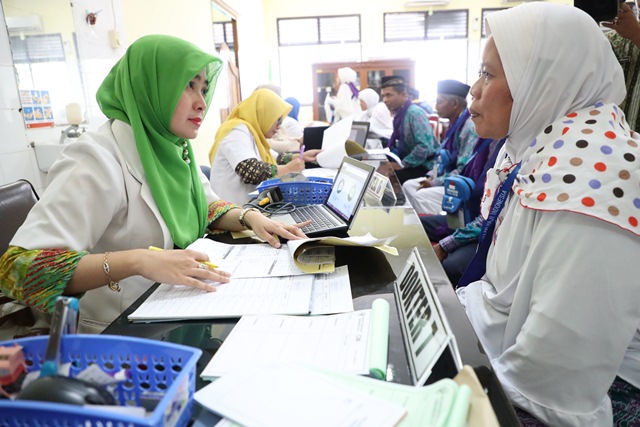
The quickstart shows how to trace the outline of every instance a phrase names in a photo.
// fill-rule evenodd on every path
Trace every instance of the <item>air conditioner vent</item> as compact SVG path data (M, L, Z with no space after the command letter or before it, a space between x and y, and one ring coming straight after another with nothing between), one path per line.
M42 22L40 15L25 15L23 16L7 16L5 17L7 28L10 33L24 32L35 31L42 31L43 27Z

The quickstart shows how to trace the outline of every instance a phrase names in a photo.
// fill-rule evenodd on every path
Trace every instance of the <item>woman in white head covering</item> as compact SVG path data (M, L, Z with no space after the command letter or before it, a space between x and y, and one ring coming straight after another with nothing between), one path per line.
M333 123L352 115L361 113L360 102L358 96L359 91L355 85L357 78L357 73L353 69L346 67L338 69L337 74L337 78L339 86L335 99L333 102L334 110Z
M372 137L380 137L389 139L393 131L393 122L391 114L389 110L384 103L380 101L380 95L374 90L369 87L359 91L360 108L364 111L355 119L358 121L366 121L370 123L369 131Z
M572 6L536 2L487 15L488 38L479 79L472 88L470 109L478 135L485 138L508 138L493 169L488 171L482 208L485 223L495 223L495 230L485 229L486 262L470 265L462 282L470 284L457 292L504 388L514 404L553 426L609 426L625 418L630 426L640 422L640 330L640 294L638 290L640 235L640 137L630 130L618 105L625 96L624 76L605 36L590 16ZM626 407L616 406L606 392L610 389L630 392ZM498 187L512 175L514 183Z

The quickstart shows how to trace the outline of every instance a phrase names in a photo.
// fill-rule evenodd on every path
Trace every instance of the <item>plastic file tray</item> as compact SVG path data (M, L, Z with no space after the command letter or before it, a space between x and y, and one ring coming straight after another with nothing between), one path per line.
M127 368L130 373L130 379L118 384L115 390L116 401L123 406L140 406L140 396L143 391L155 391L166 393L153 412L146 417L136 417L75 405L21 400L0 400L0 426L79 427L111 426L115 427L158 426L186 426L190 420L193 409L193 395L195 388L195 368L202 351L196 348L160 341L130 337L103 335L67 335L62 338L61 351L61 363L72 362L70 375L74 376L92 363L97 363L105 372L114 373ZM2 346L12 345L15 341L23 347L28 372L39 370L44 357L48 341L48 335L2 342Z
M329 178L313 177L309 177L307 181L293 182L283 182L278 178L264 181L256 187L259 192L271 187L279 187L282 193L284 202L289 202L295 205L322 204L326 201L334 180Z

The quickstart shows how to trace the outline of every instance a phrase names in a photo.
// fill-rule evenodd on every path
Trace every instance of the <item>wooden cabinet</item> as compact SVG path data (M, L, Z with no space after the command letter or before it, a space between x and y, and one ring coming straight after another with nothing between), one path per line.
M362 62L346 62L318 63L312 65L314 98L313 109L313 114L314 120L318 120L325 121L324 102L327 96L331 94L335 95L337 88L336 83L337 69L345 67L351 68L356 72L358 76L355 84L358 89L371 88L380 93L381 80L382 76L398 75L402 76L409 85L413 87L415 83L414 61L409 59L397 59L393 60L378 60Z

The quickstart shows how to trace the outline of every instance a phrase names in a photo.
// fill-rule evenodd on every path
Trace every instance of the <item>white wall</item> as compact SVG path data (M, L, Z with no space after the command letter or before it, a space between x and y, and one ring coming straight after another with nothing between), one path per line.
M18 87L9 44L8 32L6 30L0 31L0 166L0 184L11 182L21 178L29 179L35 185L39 185L40 179L32 149L29 147L24 124L21 113L21 106L18 94ZM4 12L0 8L1 16L4 22Z

